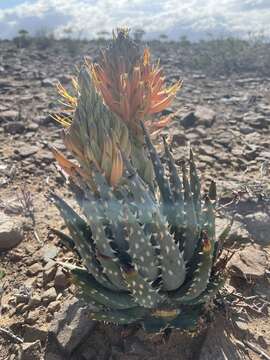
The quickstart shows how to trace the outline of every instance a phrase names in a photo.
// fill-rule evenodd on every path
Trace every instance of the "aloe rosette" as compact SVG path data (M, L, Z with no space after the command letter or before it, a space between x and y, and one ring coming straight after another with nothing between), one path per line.
M96 320L121 324L140 323L147 331L156 332L167 328L194 329L205 309L205 305L214 298L224 282L224 263L220 260L221 242L215 236L215 221L216 191L212 181L209 191L203 193L191 149L188 160L179 169L176 165L169 147L164 137L164 155L161 159L151 141L151 132L154 126L161 127L168 123L151 120L151 116L170 104L180 83L166 89L159 67L150 65L150 55L147 49L141 57L137 45L132 42L126 30L119 30L98 64L87 63L81 70L78 79L74 80L76 95L72 97L60 86L60 92L67 100L72 110L69 118L57 118L65 126L64 143L77 161L71 161L54 148L54 154L60 165L70 177L81 212L77 213L58 195L53 193L52 197L67 225L71 236L57 232L74 250L81 266L68 265L73 280L85 301L93 305L93 311L89 312L89 317Z

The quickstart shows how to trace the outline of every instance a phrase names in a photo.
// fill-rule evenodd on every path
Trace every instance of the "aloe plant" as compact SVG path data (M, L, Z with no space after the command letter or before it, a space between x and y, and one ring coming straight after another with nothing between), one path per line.
M54 154L60 165L69 176L81 213L77 213L58 194L52 194L52 198L64 219L71 236L57 232L75 253L80 262L80 266L68 265L73 280L85 300L95 306L89 315L90 319L121 324L141 323L146 331L156 332L168 328L192 329L196 327L207 303L213 298L224 282L224 267L220 259L221 248L220 241L216 239L215 224L216 189L213 181L208 192L202 194L200 181L196 168L192 151L180 170L176 167L169 145L164 137L164 163L151 142L149 127L151 113L162 110L172 99L178 84L168 90L164 89L164 79L159 79L161 70L150 71L149 52L145 51L142 58L125 30L119 30L104 54L101 65L87 63L81 70L78 78L74 82L77 93L72 97L60 86L60 93L66 98L72 110L70 118L57 118L65 127L64 143L78 161L72 162L54 148ZM134 78L136 72L147 74L140 82L140 95L129 80ZM129 112L130 104L137 95L137 111ZM129 87L124 93L118 86L124 78ZM152 72L156 74L152 77L148 74ZM152 88L152 101L149 93Z

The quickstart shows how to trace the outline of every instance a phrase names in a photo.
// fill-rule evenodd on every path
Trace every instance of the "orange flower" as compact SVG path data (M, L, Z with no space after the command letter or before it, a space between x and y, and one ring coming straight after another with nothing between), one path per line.
M160 112L170 105L181 85L180 81L169 87L165 86L165 78L159 64L153 65L150 60L150 52L146 48L141 56L137 45L128 37L128 33L123 30L118 30L117 38L115 37L110 47L102 53L103 57L100 63L94 63L86 62L91 73L96 87L101 93L107 106L115 113L133 130L141 132L140 125L140 120L148 120L147 125L151 125L153 131L165 126L169 122L171 117L164 118L159 121L149 121L149 116L154 114Z

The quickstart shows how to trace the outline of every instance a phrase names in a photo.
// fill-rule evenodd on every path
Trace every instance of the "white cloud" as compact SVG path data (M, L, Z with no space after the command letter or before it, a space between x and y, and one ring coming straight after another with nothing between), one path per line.
M197 35L207 31L217 32L221 30L228 33L235 32L241 35L256 31L265 30L266 35L270 36L270 30L268 25L270 21L270 4L269 0L169 0L77 0L38 0L34 2L26 1L19 5L6 9L0 9L0 37L13 37L19 29L24 28L33 33L41 29L54 30L57 36L62 36L65 28L71 28L74 34L80 33L85 37L94 37L98 31L103 30L110 31L118 26L126 25L130 27L143 27L147 33L166 33L176 37L184 33Z

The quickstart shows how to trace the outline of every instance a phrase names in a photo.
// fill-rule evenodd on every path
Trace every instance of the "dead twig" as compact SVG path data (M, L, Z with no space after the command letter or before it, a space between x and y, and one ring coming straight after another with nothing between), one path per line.
M256 307L249 304L243 303L232 303L232 307L240 307L242 309L248 309L253 312L257 314L258 315L262 316L265 315L262 311L261 309L256 308Z
M226 208L231 206L232 205L237 205L238 201L239 203L240 196L238 192L237 193L233 192L233 199L225 204L224 205L220 205L216 210L216 212L220 212L221 210L226 209Z
M18 195L18 200L20 203L23 210L23 212L25 215L30 217L32 221L33 231L34 236L39 243L41 244L43 243L40 238L36 230L36 226L35 211L34 207L33 198L31 192L27 190L26 186L24 185L21 189L21 194L20 198Z
M258 354L262 357L267 360L270 360L270 356L262 349L258 346L253 344L254 343L248 342L250 341L243 340L243 343L252 350L256 353Z
M36 230L33 231L34 236L39 243L42 244L43 244L43 243L40 238Z
M17 195L18 202L20 203L22 210L25 216L29 216L34 224L35 224L34 208L33 199L31 192L27 190L26 185L24 185L21 189L21 196Z
M7 336L11 339L14 340L19 343L23 343L24 341L23 339L17 336L11 332L11 331L4 328L0 327L0 333L1 333Z

